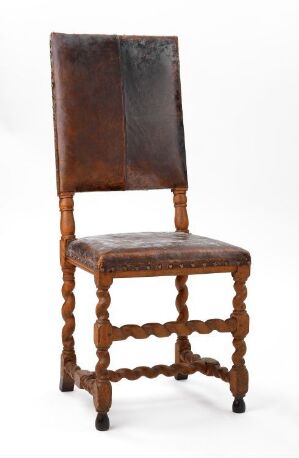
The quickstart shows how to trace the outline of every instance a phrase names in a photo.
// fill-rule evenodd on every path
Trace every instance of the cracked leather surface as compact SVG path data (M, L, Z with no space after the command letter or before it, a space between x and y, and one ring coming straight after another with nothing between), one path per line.
M51 36L51 58L57 180L58 193L86 191L171 188L187 186L187 179L179 71L178 45L176 37L152 37L66 34L54 33Z
M67 249L67 256L81 263L94 270L98 269L103 272L145 270L151 270L216 266L236 266L250 264L250 254L246 250L217 240L182 232L146 232L142 233L134 233L112 234L81 238L70 242Z

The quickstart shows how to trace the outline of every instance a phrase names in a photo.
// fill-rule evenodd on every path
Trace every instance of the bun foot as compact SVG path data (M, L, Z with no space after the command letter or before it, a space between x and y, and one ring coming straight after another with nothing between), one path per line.
M246 406L243 398L235 398L232 405L232 411L235 413L244 413L246 409Z
M188 379L188 375L186 374L178 374L174 376L176 380L181 381L179 380L184 380Z
M109 429L110 425L109 417L108 417L107 413L98 413L96 418L95 425L96 429L100 431L105 431Z

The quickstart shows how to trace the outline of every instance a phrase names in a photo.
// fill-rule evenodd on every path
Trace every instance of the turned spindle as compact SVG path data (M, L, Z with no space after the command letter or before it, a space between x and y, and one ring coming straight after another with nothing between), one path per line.
M236 293L233 302L233 311L230 317L236 320L236 329L232 332L233 338L233 345L235 350L232 356L233 365L230 374L230 389L235 399L234 400L232 408L234 413L241 413L245 412L245 406L244 397L248 390L248 372L245 363L246 344L244 340L249 331L249 317L246 310L245 300L247 295L246 281L249 276L249 266L242 266L234 273L232 275L234 279L234 288Z
M112 283L112 277L105 277L99 280L96 278L97 293L98 301L96 308L96 313L97 319L94 326L94 341L97 351L98 361L95 368L96 383L94 385L93 399L96 410L98 413L95 424L97 429L102 431L109 429L109 419L107 414L111 406L112 400L112 388L107 369L110 363L109 347L111 346L113 333L111 324L109 320L109 314L108 309L111 301L110 296L109 289Z
M73 290L75 286L75 280L74 275L76 267L67 262L65 256L67 244L71 240L75 239L75 224L73 212L74 205L73 200L73 193L62 193L60 196L60 210L61 214L60 227L61 232L60 249L60 259L63 276L62 295L64 299L64 302L61 309L62 317L65 323L62 330L62 340L63 348L61 358L61 368L60 387L61 391L72 391L74 387L74 381L66 371L66 365L70 362L76 364L76 356L74 346L74 340L73 335L75 328L75 320L73 312L75 307L75 297L73 293Z
M177 232L184 232L189 233L188 229L189 223L187 209L187 188L176 188L172 190L173 194L173 199L175 211L175 227ZM179 313L177 320L177 322L184 322L188 321L189 313L186 303L188 296L188 290L186 283L189 276L181 275L176 277L175 283L178 293L176 300L176 307ZM178 336L175 346L175 363L181 363L181 354L187 350L191 350L191 346L187 336ZM178 374L174 377L178 380L184 380L188 378L188 374Z
M176 231L188 232L188 228L189 224L187 209L187 197L186 193L188 188L175 188L172 190L173 194L173 199L175 211L175 221L174 219Z

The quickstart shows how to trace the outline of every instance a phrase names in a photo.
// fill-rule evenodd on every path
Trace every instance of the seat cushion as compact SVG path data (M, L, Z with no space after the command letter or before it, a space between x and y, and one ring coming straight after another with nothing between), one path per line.
M250 255L246 250L217 240L182 232L144 232L140 233L123 233L95 236L77 239L68 243L67 256L93 270L99 270L103 272L124 271L149 270L219 266L236 266L250 264Z

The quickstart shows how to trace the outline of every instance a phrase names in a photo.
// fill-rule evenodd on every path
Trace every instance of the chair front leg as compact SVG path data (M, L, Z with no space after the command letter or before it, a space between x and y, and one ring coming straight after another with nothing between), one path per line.
M63 349L61 357L61 361L60 390L64 392L67 391L73 391L74 387L74 381L66 371L65 367L68 362L76 363L76 356L74 348L74 342L73 333L75 329L75 319L73 313L75 306L75 297L73 293L73 290L75 286L75 280L74 275L75 271L75 267L66 263L63 268L63 280L62 293L64 300L62 308L62 316L65 323L62 330L62 337Z
M109 318L108 308L111 300L110 298L109 289L113 281L112 277L100 277L99 280L96 276L95 282L96 280L98 302L96 308L96 313L97 319L94 326L94 340L97 352L98 361L95 368L96 381L94 385L93 394L94 405L98 413L95 424L97 429L101 431L108 430L110 425L109 418L107 414L111 406L112 400L112 387L107 374L107 369L110 363L109 347L112 345L112 327Z
M233 333L233 344L235 348L235 351L232 356L233 365L230 374L230 389L235 399L234 400L232 408L233 412L237 413L241 413L245 412L245 406L244 397L248 390L248 372L245 363L244 356L246 352L246 344L244 340L249 331L249 317L246 310L245 300L247 296L246 282L249 276L250 271L248 266L240 266L236 272L232 274L234 281L234 287L236 294L233 300L233 306L234 310L230 316L236 320L236 328Z
M188 308L186 304L188 297L188 289L186 285L187 280L188 276L184 275L180 275L176 277L175 284L178 291L178 294L176 298L176 307L179 314L177 321L183 323L187 321L189 316ZM175 363L178 364L182 362L181 357L182 353L187 350L191 350L191 346L189 340L187 336L178 336L175 346ZM186 380L188 377L188 375L182 374L177 374L175 377L176 380Z

